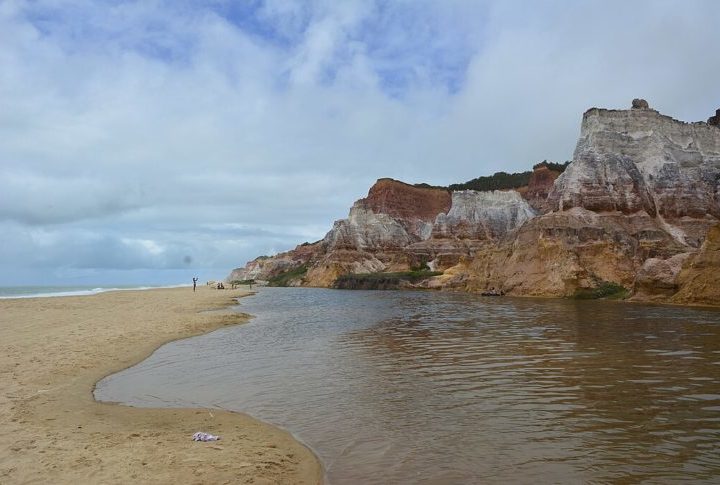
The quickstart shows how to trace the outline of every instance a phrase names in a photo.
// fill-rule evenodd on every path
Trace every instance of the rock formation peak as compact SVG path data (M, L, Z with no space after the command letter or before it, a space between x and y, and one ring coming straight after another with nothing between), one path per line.
M632 100L631 107L633 109L650 109L649 103L644 99L636 98Z
M717 109L714 116L711 116L707 121L708 124L713 126L720 127L720 109Z

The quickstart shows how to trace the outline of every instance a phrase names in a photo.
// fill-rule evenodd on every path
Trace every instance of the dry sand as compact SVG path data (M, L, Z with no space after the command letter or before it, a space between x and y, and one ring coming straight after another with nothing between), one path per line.
M204 483L304 484L322 482L322 470L314 455L287 433L243 414L195 409L144 409L95 402L92 395L94 384L105 376L139 362L164 343L246 321L247 316L220 312L198 313L204 310L226 307L244 293L239 290L215 290L200 286L195 294L188 288L112 292L89 296L0 300L0 449L0 484L35 483ZM208 443L191 442L191 436L196 430L222 435L221 441Z

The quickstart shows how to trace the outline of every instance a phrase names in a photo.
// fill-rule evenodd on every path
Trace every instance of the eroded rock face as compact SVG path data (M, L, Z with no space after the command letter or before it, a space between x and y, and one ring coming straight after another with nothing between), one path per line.
M517 190L528 202L535 211L539 213L545 213L549 210L547 202L548 196L552 190L556 179L557 179L561 173L550 169L546 166L540 166L534 169L527 187Z
M657 213L653 198L637 166L629 160L613 154L602 156L592 152L577 154L582 158L577 158L560 177L549 196L549 202L553 210L564 211L578 206L596 212L620 212L627 214L643 211L654 217Z
M486 240L501 239L535 216L535 212L526 200L516 191L490 191L486 192L470 191L458 191L452 193L452 205L447 214L439 214L436 219L432 231L432 238L448 238Z
M658 225L656 220L643 213L631 216L619 214L601 214L581 208L574 208L566 211L550 213L530 220L519 229L512 240L498 244L489 244L474 255L461 261L458 268L452 268L453 278L446 282L446 286L471 291L483 291L489 288L501 289L510 295L570 296L580 289L594 288L603 282L614 282L631 289L640 266L649 257L667 258L684 251L684 247L680 245Z
M356 203L351 210L348 218L335 222L332 230L325 236L324 240L329 250L368 250L373 251L383 249L400 250L421 237L416 235L411 235L400 222L387 214L381 213L376 213L360 204ZM429 226L424 232L421 228L419 233L428 232L431 227L429 223L425 223Z
M311 267L305 277L305 285L317 287L331 287L336 279L342 275L352 273L357 274L378 272L383 271L387 268L387 264L383 262L374 255L368 252L353 250L341 250L330 251L324 257Z
M324 238L329 250L394 251L430 237L434 221L438 214L449 211L452 201L450 193L442 189L416 187L390 179L379 179L370 190L367 197L359 200L354 204L347 219L336 221L332 230Z
M670 300L674 303L708 305L720 305L720 224L710 229L704 242L697 254L686 260L677 278L680 289Z
M438 214L447 212L450 208L452 200L448 190L426 187L418 187L388 178L381 178L370 189L367 197L359 200L356 204L364 207L378 214L382 213L399 220L406 220L410 221L415 219L432 223Z
M433 226L430 238L412 243L404 251L408 257L406 265L415 266L423 262L427 263L432 270L445 270L457 264L463 258L471 257L489 241L496 241L508 237L528 220L536 215L529 203L516 191L457 191L452 193L452 205L448 213L438 215ZM407 269L397 264L397 270Z
M666 259L658 258L650 258L645 261L639 271L635 280L634 287L634 295L633 299L644 301L663 301L675 294L679 288L678 276L683 265L694 253L687 252L681 253Z
M265 281L283 272L293 269L301 264L292 258L291 252L287 252L269 257L262 256L247 263L245 267L234 269L226 279L228 281L241 280L255 280L260 282Z
M235 269L226 277L225 281L229 282L235 280L248 280L252 279L261 282L266 281L280 274L297 268L305 264L309 264L325 251L322 241L311 244L306 243L298 246L293 250L277 254L273 256L261 256L247 263L244 267Z
M379 179L370 190L367 197L359 200L352 207L347 219L336 221L323 240L326 253L312 265L305 278L305 283L310 286L330 286L338 276L349 273L366 273L382 271L403 271L425 261L424 257L407 250L414 244L430 238L435 218L440 214L449 210L452 200L448 190L426 187L417 187L390 179Z
M720 216L720 131L704 123L683 123L648 109L617 111L593 108L585 113L573 162L557 180L547 199L551 209L560 211L579 206L597 212L618 212L631 214L643 211L652 217L658 217L666 230L682 243L697 247L701 239L685 230L682 219L689 218L697 220L692 224L703 226L698 232L703 234Z

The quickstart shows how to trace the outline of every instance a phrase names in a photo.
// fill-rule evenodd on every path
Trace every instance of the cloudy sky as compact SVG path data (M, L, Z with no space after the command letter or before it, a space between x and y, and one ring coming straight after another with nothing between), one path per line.
M571 158L583 111L592 106L625 108L634 97L646 97L654 108L685 121L704 120L720 105L719 1L593 1L331 0L165 0L0 0L0 285L43 284L155 284L221 277L247 260L321 238L377 178L387 176L411 182L449 184L500 171L520 171L543 159L562 161Z

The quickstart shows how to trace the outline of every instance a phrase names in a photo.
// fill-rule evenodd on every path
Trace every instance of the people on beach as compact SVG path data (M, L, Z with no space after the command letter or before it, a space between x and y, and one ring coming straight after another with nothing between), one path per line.
M196 291L196 287L198 279L199 279L198 277L194 277L193 280L193 289L194 293Z

